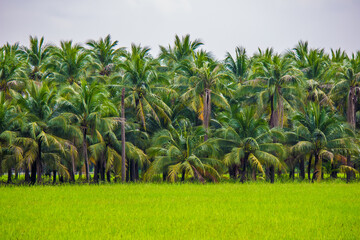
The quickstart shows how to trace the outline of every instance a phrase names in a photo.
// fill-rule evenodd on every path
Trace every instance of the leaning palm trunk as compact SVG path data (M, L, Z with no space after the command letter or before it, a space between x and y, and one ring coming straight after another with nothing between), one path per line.
M125 109L124 105L125 93L125 88L122 89L121 106L121 133L122 151L121 155L122 157L121 176L122 182L124 183L126 179L126 171L125 146Z
M88 155L87 148L86 133L87 135L86 127L84 127L83 130L83 151L85 162L86 178L86 179L88 182L90 178L89 175L89 168Z
M356 110L357 97L356 94L356 87L351 87L348 95L347 108L347 121L351 126L354 130L355 129L356 121L356 114L355 116Z
M209 89L205 89L204 102L204 104L203 109L204 107L203 114L203 124L206 131L206 133L204 137L204 141L206 141L208 138L208 129L210 120L211 110L211 90Z

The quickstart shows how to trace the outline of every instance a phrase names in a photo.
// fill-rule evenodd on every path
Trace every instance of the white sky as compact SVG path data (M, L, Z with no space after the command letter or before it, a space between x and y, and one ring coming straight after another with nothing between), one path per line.
M58 44L60 40L72 40L83 44L90 39L97 40L101 37L111 34L113 40L119 40L119 46L129 47L132 42L152 47L152 55L157 56L159 49L159 45L173 44L175 34L182 35L189 33L192 39L199 38L205 43L204 48L212 52L218 58L222 59L227 51L233 53L236 46L244 46L249 54L253 54L259 48L274 47L275 51L281 52L296 45L299 40L308 40L311 47L331 49L340 47L350 53L360 50L360 1L351 0L217 0L81 0L0 0L0 44L19 42L23 45L28 45L29 35L45 37L45 41Z

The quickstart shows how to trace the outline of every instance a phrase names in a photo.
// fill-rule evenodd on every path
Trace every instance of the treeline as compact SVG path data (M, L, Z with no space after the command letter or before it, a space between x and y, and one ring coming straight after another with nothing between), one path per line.
M225 59L218 61L208 52L201 49L203 43L199 40L191 40L189 35L182 37L175 36L175 42L167 47L161 46L158 58L150 55L150 48L134 45L129 49L122 48L108 36L97 41L89 40L84 47L71 41L62 41L59 47L46 44L43 38L30 37L29 47L6 44L0 48L0 142L1 174L7 173L9 184L21 172L26 183L41 183L44 175L51 176L55 181L167 181L171 182L182 181L216 182L231 178L242 182L260 179L274 182L276 176L318 181L325 177L337 178L339 173L346 173L347 182L356 178L360 165L359 142L360 105L358 99L360 91L360 51L349 55L339 49L328 54L322 49L311 49L307 42L300 41L295 47L284 54L275 53L271 48L260 50L250 57L244 48L236 47L234 56L227 52Z

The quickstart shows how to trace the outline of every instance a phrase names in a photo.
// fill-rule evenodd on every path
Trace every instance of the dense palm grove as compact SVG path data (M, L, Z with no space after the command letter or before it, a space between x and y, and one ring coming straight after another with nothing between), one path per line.
M181 37L176 36L174 44L166 47L160 45L160 55L156 58L152 56L149 48L133 44L129 50L122 48L108 36L97 41L91 40L84 46L68 41L62 41L59 46L46 45L43 38L30 37L29 47L6 44L0 48L0 144L1 174L6 174L9 183L22 176L20 182L40 183L51 178L53 182L146 181L163 181L176 182L185 181L216 182L231 178L241 182L261 180L292 179L319 181L324 178L337 178L339 173L345 173L347 181L355 179L360 166L359 147L360 105L358 101L360 90L360 52L349 55L339 49L328 54L322 49L311 49L306 42L300 41L295 47L283 54L276 53L270 48L262 50L250 57L242 47L236 48L234 56L227 52L225 60L217 61L210 53L199 48L204 44L199 40L192 40L187 36Z

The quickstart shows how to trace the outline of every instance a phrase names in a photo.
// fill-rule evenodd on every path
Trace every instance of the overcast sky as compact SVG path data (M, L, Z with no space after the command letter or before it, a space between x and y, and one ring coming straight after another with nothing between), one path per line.
M120 46L129 47L131 43L141 44L152 48L152 55L157 56L159 49L158 45L173 45L175 34L181 35L190 34L192 39L199 38L205 43L204 49L212 52L216 57L222 59L227 51L234 52L235 46L244 46L249 54L253 54L259 48L272 47L278 52L294 47L299 40L308 40L311 47L323 47L327 50L340 47L350 53L360 50L360 1L352 0L217 0L81 0L0 0L0 45L18 42L27 46L29 35L44 37L47 42L58 44L60 40L72 40L83 44L90 39L98 39L110 33L113 40L118 40Z

